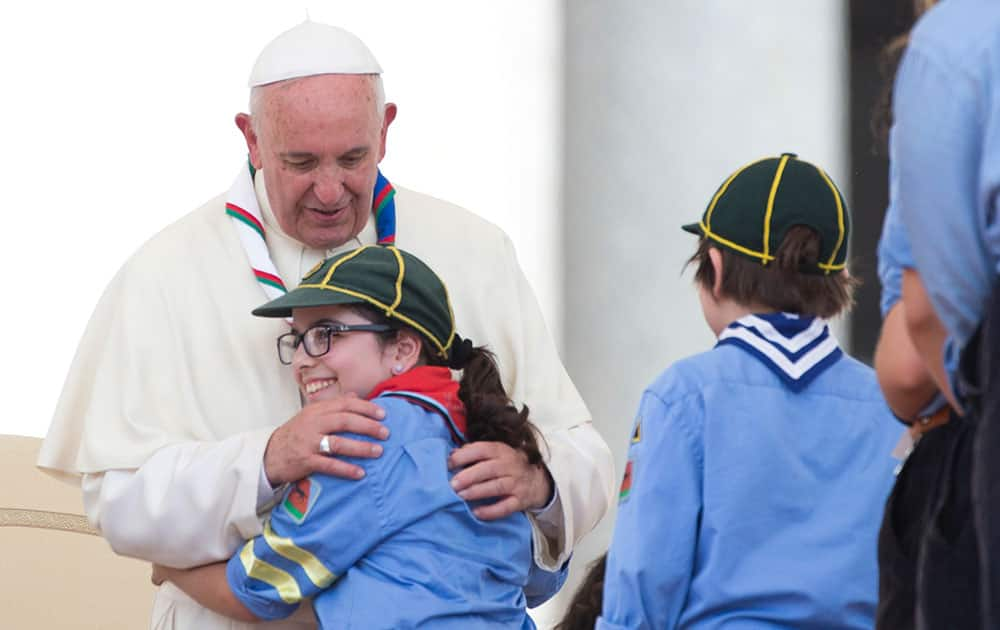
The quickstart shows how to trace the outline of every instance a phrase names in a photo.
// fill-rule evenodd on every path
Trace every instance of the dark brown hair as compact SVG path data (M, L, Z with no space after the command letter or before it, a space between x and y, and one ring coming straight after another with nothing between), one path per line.
M606 553L589 565L587 574L572 599L562 620L555 626L553 630L592 630L595 626L602 609L604 584L606 564Z
M528 409L525 404L519 410L510 399L503 386L494 355L483 346L473 348L471 356L463 369L458 395L465 407L467 420L466 437L468 441L494 441L504 443L526 454L529 465L539 465L542 461L536 430L528 418ZM429 341L414 329L400 325L398 321L387 318L381 311L363 303L349 306L352 311L374 323L393 326L394 330L379 334L380 343L385 344L396 339L400 329L405 328L422 338L421 358L429 365L447 366L447 361L428 350L432 347Z
M913 0L912 7L912 12L908 19L910 28L905 32L892 38L884 47L879 56L879 69L883 82L874 106L870 124L876 145L876 152L884 150L887 154L889 131L892 125L893 89L894 81L898 68L909 42L911 28L916 21L924 13L937 3L937 0Z
M779 311L811 315L828 318L843 312L853 304L853 292L859 281L843 273L822 274L805 271L816 267L820 250L819 235L811 228L797 224L789 229L775 254L775 260L766 265L719 246L702 236L697 251L686 264L696 264L695 282L709 291L715 286L715 273L708 252L712 247L721 252L723 261L722 294L740 304L760 306Z

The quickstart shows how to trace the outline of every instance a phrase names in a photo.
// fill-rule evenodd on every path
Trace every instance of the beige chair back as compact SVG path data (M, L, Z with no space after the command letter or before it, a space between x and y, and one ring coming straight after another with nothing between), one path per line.
M0 434L0 567L0 627L12 629L96 629L107 630L148 628L154 589L150 582L150 566L144 562L117 556L88 523L84 515L80 489L52 478L35 467L41 439Z

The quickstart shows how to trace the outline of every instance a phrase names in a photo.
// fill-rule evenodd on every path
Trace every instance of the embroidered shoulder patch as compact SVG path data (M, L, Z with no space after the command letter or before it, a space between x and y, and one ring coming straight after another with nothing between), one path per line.
M619 494L619 504L627 500L630 494L633 483L633 461L629 460L626 466L624 475Z
M282 505L291 518L298 524L302 523L315 503L321 491L321 486L307 477L296 482L291 486Z

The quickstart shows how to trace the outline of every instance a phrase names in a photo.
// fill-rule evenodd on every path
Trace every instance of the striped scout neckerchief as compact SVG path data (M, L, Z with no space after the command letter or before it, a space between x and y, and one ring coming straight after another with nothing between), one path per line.
M809 316L786 313L752 314L736 320L720 333L717 345L736 345L754 356L786 383L794 391L800 391L818 376L842 357L843 353L824 320Z
M287 288L280 277L267 249L261 213L254 189L253 179L256 169L248 162L248 168L242 169L226 196L225 211L232 219L248 257L254 275L270 301L287 293ZM395 243L396 228L394 195L396 190L378 170L373 197L373 212L376 224L377 241L378 245L390 245Z

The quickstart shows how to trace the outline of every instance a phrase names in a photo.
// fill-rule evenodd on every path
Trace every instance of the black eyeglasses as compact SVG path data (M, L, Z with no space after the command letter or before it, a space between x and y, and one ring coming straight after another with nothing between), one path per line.
M365 324L353 325L334 323L321 323L313 326L300 333L290 332L277 337L277 349L280 362L285 365L291 365L296 350L300 344L304 344L304 350L310 357L317 358L322 356L329 352L332 338L347 332L357 331L378 332L388 332L396 329L392 326L380 324Z

